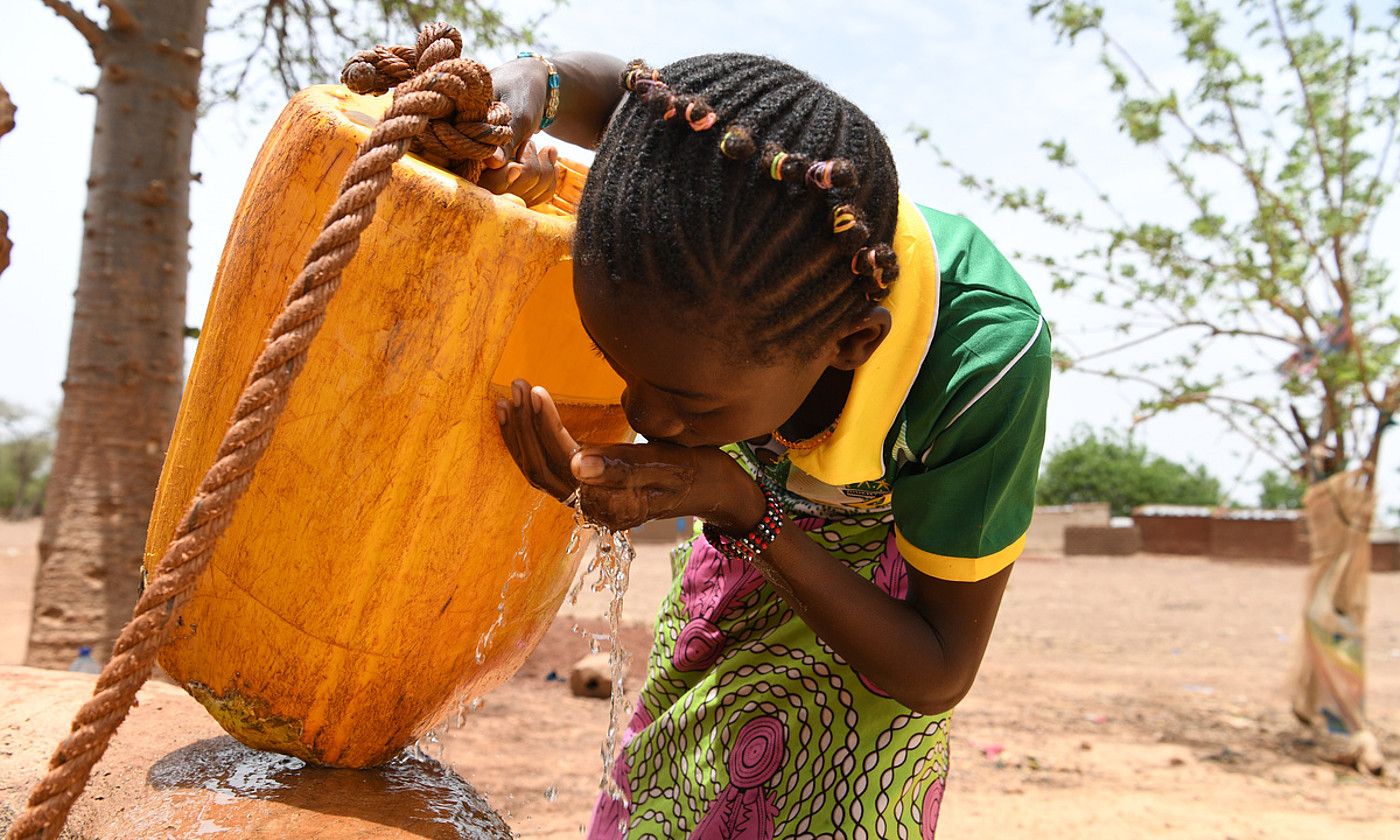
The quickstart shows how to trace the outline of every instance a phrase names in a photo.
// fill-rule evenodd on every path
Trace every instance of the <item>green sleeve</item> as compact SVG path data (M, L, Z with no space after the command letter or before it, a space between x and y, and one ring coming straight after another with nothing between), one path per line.
M954 369L933 374L947 389L935 416L916 424L928 429L912 462L893 481L893 510L900 549L909 564L927 575L947 580L978 581L998 572L1019 557L1034 508L1035 489L1046 426L1046 407L1051 367L1050 337L1043 318L1023 310L1015 319L999 319L956 338L958 364Z

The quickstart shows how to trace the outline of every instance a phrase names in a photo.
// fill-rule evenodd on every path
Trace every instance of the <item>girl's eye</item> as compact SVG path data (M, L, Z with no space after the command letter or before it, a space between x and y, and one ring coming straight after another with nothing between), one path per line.
M606 357L602 350L594 341L590 340L588 343L590 351L598 358L606 361Z

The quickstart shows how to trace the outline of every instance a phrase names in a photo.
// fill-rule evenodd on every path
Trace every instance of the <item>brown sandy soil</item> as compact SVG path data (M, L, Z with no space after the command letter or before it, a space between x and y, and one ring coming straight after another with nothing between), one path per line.
M955 715L952 768L939 837L1400 838L1400 766L1392 761L1389 776L1376 780L1327 762L1330 744L1297 728L1287 711L1283 691L1295 640L1304 571L1297 567L1213 563L1199 559L1143 556L1131 558L1026 558L1018 563L978 684ZM529 663L513 680L489 696L463 727L446 735L446 759L489 798L522 837L579 837L596 795L607 703L571 697L561 678L588 644L570 628L602 629L603 598L587 594L561 616ZM1373 576L1368 673L1370 714L1389 757L1400 753L1400 573ZM0 663L17 661L26 625L37 523L0 525ZM643 546L627 603L624 643L636 661L634 683L649 641L648 623L669 582L664 548Z
M0 665L22 664L28 636L33 583L37 567L37 548L40 520L34 519L18 522L0 519Z

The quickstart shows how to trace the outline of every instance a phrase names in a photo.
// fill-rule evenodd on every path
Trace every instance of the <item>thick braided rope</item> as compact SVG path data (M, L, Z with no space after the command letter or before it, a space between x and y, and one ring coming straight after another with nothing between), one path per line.
M291 288L241 394L213 464L205 475L154 575L114 645L112 657L100 673L92 696L76 714L70 733L54 752L45 776L32 788L25 810L11 823L6 840L54 839L59 836L70 809L151 671L156 655L179 605L196 584L271 438L275 426L345 268L358 247L360 235L373 219L376 200L390 180L391 166L408 151L410 141L427 129L431 121L450 117L459 101L491 98L489 76L481 65L458 59L453 55L398 85L392 106L362 145L342 181L338 197ZM438 33L460 48L460 37L452 27L435 26L424 29ZM420 39L420 55L442 55L449 51Z
M379 94L414 83L430 73L449 73L454 77L452 81L435 84L435 88L452 97L455 107L451 114L431 119L427 129L413 138L410 151L471 181L478 180L483 161L511 141L510 112L504 104L495 101L487 69L475 62L459 60L462 44L459 32L448 24L437 23L424 26L414 47L378 45L374 49L354 53L341 72L341 82L357 93Z

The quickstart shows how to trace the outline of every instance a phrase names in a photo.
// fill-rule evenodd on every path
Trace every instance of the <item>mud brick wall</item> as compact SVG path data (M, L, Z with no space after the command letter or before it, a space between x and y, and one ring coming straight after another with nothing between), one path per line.
M1394 542L1373 542L1371 546L1372 556L1371 568L1373 572L1400 572L1400 543Z
M1211 528L1212 518L1201 516L1135 516L1134 521L1141 535L1141 550L1147 553L1189 555L1206 555L1210 553Z
M1093 526L1108 527L1110 519L1109 505L1105 503L1082 503L1066 505L1036 507L1027 536L1025 551L1030 554L1058 554L1066 551L1065 541L1067 528L1071 526Z
M1208 520L1210 539L1208 555L1213 559L1255 561L1308 565L1308 546L1302 521L1298 519L1266 519L1240 518L1220 516Z
M1064 530L1064 554L1069 555L1085 555L1124 556L1136 553L1141 547L1141 535L1137 526L1119 527L1088 525L1069 525Z

